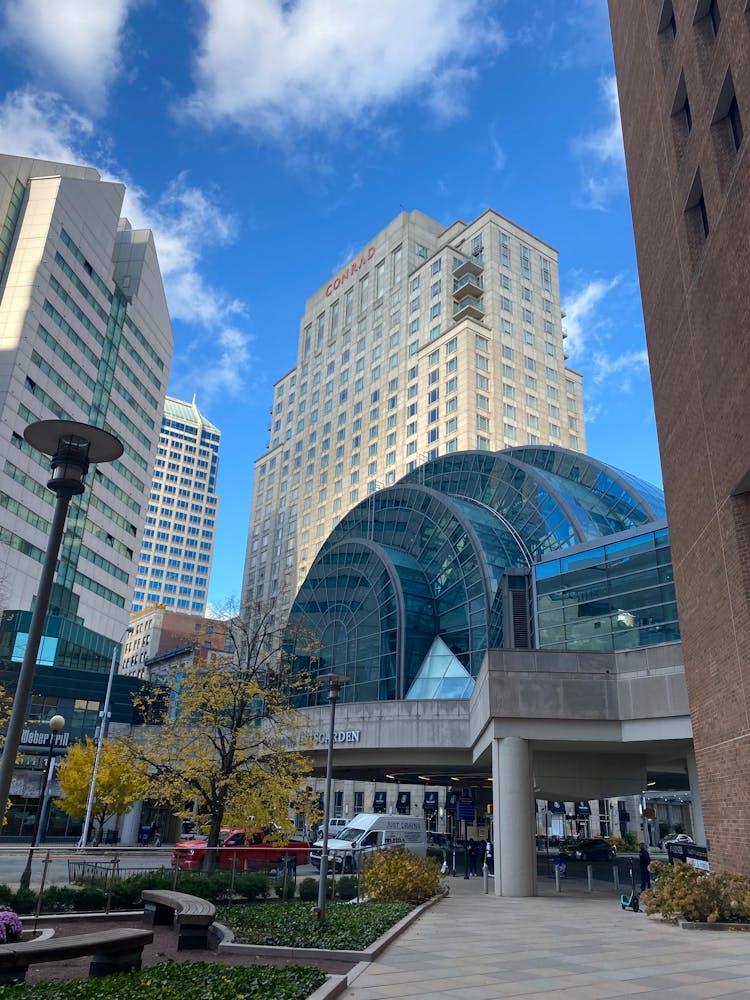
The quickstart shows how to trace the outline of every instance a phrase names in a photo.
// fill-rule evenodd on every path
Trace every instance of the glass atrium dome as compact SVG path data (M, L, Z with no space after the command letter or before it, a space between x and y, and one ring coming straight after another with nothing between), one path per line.
M532 645L531 574L536 563L555 552L646 526L665 517L664 498L658 489L579 453L560 448L535 446L510 449L496 453L471 451L444 456L422 466L395 485L371 494L342 519L322 546L294 600L289 619L288 643L298 665L309 664L310 639L316 647L315 669L351 677L342 694L346 701L359 701L470 696L487 648ZM310 691L305 704L315 704L319 695Z

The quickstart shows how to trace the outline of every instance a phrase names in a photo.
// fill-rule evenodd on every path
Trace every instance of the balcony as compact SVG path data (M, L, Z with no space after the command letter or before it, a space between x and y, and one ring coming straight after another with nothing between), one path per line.
M454 279L453 292L453 298L458 301L470 295L476 298L481 298L483 294L483 276L469 273L458 279Z
M453 317L456 322L465 318L470 317L479 320L483 319L485 314L483 302L482 298L467 297L459 301L454 303Z
M482 254L468 258L462 258L454 257L453 272L454 279L458 280L464 276L469 274L477 276L482 274L483 268L483 257Z

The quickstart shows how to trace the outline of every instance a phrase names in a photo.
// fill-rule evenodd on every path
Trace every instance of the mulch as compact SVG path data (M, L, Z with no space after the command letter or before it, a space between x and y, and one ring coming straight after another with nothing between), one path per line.
M169 961L185 962L208 961L233 966L274 965L278 967L307 964L316 966L329 973L342 973L351 968L351 964L325 960L312 962L270 958L260 958L231 954L221 954L212 950L191 950L177 951L177 930L167 926L153 926L154 942L143 949L143 968ZM25 981L30 984L43 981L63 981L88 977L90 957L83 957L52 963L46 963L30 966ZM89 933L117 927L144 927L144 923L136 916L128 920L103 918L60 921L54 925L56 937ZM39 926L51 926L46 921ZM23 925L30 926L27 919Z

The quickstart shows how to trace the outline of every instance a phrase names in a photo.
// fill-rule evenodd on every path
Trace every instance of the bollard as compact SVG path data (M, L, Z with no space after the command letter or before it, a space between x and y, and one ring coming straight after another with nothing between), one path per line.
M454 848L452 852L452 876L456 878L456 853Z
M560 885L560 871L558 866L555 866L554 872L555 878L555 892L559 894L561 890Z
M613 878L614 886L615 890L619 891L619 869L617 865L613 865Z
M589 864L587 867L587 871L588 891L591 892L593 891L593 866Z
M488 895L489 887L489 870L486 861L483 866L483 881L484 893Z

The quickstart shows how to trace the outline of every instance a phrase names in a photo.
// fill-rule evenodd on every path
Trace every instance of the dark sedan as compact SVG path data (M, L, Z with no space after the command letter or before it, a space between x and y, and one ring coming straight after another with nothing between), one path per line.
M560 853L574 859L584 861L605 861L614 859L616 855L616 847L602 838L591 838L577 841L573 844L564 848Z

